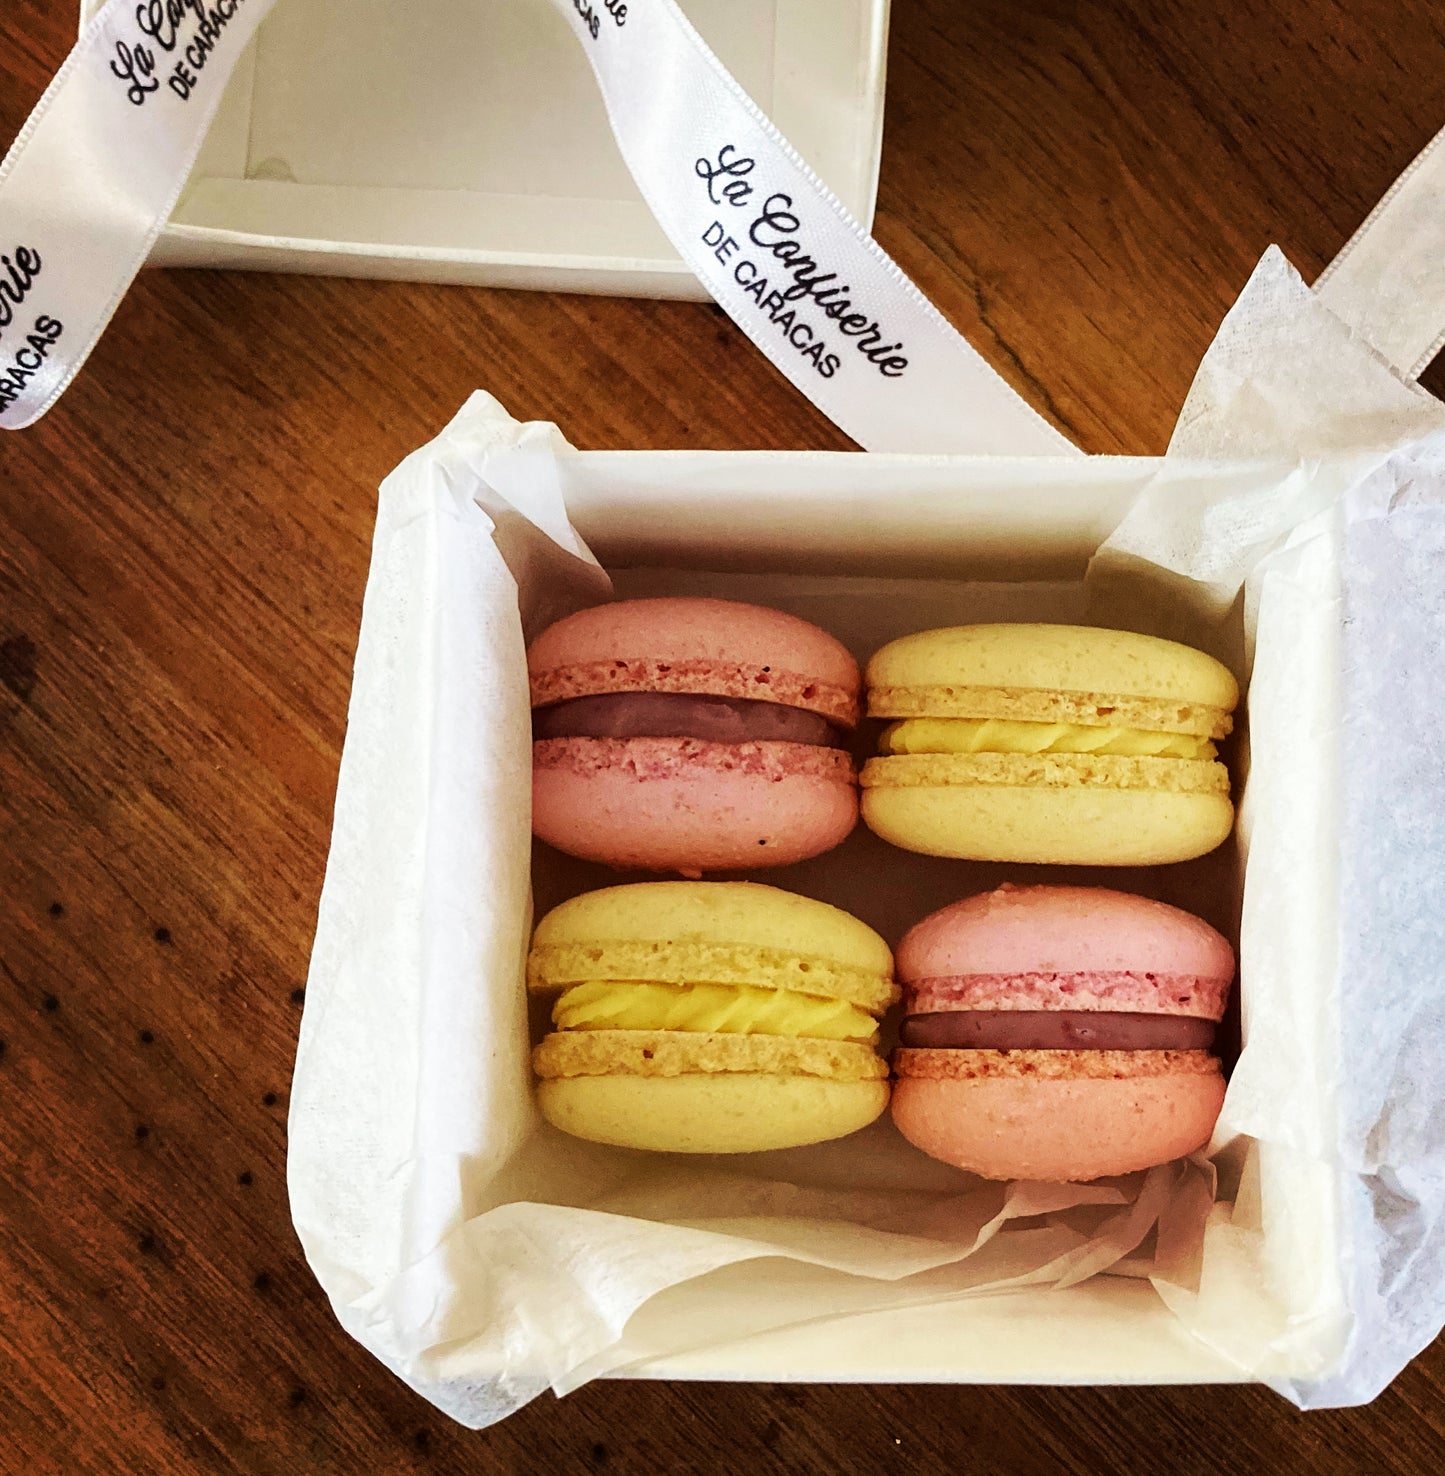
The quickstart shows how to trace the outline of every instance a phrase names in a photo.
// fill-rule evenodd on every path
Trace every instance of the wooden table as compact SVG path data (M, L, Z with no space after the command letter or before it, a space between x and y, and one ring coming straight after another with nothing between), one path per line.
M221 273L149 273L137 283L76 386L40 427L0 442L0 1324L0 1468L5 1472L779 1470L1420 1472L1445 1468L1445 1350L1437 1343L1368 1409L1302 1415L1262 1388L1047 1389L596 1384L558 1404L549 1396L484 1434L460 1430L409 1392L340 1331L303 1261L288 1219L284 1174L287 1090L320 883L378 480L482 385L522 418L555 419L580 447L846 447L846 441L782 382L717 311L703 306ZM971 0L896 0L878 236L916 281L1026 397L1090 452L1160 452L1203 349L1264 248L1276 241L1311 279L1445 117L1445 19L1431 0ZM12 138L73 39L76 0L7 0L0 12L0 143Z

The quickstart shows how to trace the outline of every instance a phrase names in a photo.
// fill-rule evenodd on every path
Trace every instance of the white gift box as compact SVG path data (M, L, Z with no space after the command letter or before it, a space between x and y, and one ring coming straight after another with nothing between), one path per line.
M564 604L588 597L585 569L538 562L541 543L513 521L508 558L520 586L512 599L513 632L498 633L489 518L528 517L555 532L561 507L625 595L688 591L772 603L818 621L863 655L904 631L977 618L1080 619L1085 565L1141 492L1163 474L1162 462L1103 459L1062 463L803 454L571 453L479 398L446 434L429 464L420 452L390 479L379 522L332 853L293 1098L291 1183L298 1226L324 1284L336 1284L317 1245L378 1235L381 1199L368 1197L361 1224L344 1225L329 1179L340 1172L355 1195L357 1161L389 1160L381 1122L402 1123L414 1109L414 1082L449 1098L432 1123L404 1130L382 1177L400 1192L394 1224L415 1216L411 1141L439 1133L494 1166L527 1117L512 1098L527 1061L518 1030L529 856L524 798L502 811L506 786L527 782L528 733L497 734L497 707L507 689L526 691L520 644ZM629 1323L621 1365L643 1377L1070 1382L1191 1382L1240 1378L1240 1370L1194 1338L1147 1282L1117 1278L978 1298L944 1290L936 1300L847 1315L850 1298L867 1305L872 1288L796 1266L796 1280L746 1264L669 1290L661 1313L644 1307ZM895 852L861 828L832 854L757 877L842 905L891 936L935 908L1019 869L972 866ZM1329 1343L1341 1304L1332 1181L1259 1162L1259 1190L1277 1288L1251 1287L1250 1294ZM1211 919L1238 938L1237 897L1247 846L1186 866L1087 879L1137 885L1196 908L1205 887ZM336 1114L324 1027L373 998L385 974L390 1024L371 1061L333 1061L369 1098ZM425 901L438 865L464 893L513 899L512 928L473 915L450 943L433 932L438 904ZM608 878L544 850L534 877L537 911ZM486 1084L448 1058L456 1041L502 1040L515 1058ZM1209 473L1213 488L1266 489L1287 473L1253 468ZM1301 1375L1330 1351L1298 1335L1273 1372ZM501 1348L484 1334L466 1379L507 1373ZM546 1379L549 1335L539 1332L519 1371ZM358 766L419 779L378 791ZM573 1296L564 1257L555 1268L557 1298ZM461 671L473 672L474 693L446 690ZM718 1333L731 1325L765 1329L737 1340ZM637 1155L603 1149L629 1174ZM878 1151L919 1157L894 1137ZM493 1261L486 1278L513 1274Z
M1390 829L1403 779L1445 788L1445 762L1429 719L1435 685L1414 644L1438 639L1445 546L1445 468L1438 407L1393 381L1274 259L1226 326L1195 388L1171 457L1074 459L572 451L550 426L520 426L483 395L384 484L292 1101L289 1174L294 1218L309 1259L345 1326L414 1387L465 1423L489 1424L549 1385L562 1393L591 1377L1081 1383L1264 1380L1304 1404L1370 1398L1438 1326L1440 1294L1428 1271L1442 1194L1426 1016L1440 959L1435 909L1445 816L1421 806L1407 846ZM1214 1145L1218 1192L1199 1165L1151 1171L1096 1203L990 1188L913 1154L885 1120L853 1138L791 1153L694 1162L576 1143L538 1122L531 1100L523 969L531 913L612 878L543 849L531 866L526 640L567 609L607 597L596 554L622 596L699 591L777 605L818 621L863 655L904 631L972 619L1087 619L1191 641L1230 662L1248 689L1233 764L1241 805L1236 840L1194 864L1061 875L1149 893L1198 911L1239 941L1243 1043ZM933 908L1018 872L897 852L861 828L832 854L758 878L837 903L893 937ZM1296 413L1320 430L1274 455L1269 434ZM1247 461L1193 459L1228 432ZM1314 373L1331 360L1344 366L1339 386Z
M706 300L706 294L656 223L621 159L584 54L550 0L347 0L282 0L238 62L191 178L149 257L152 265L239 268ZM861 223L872 221L881 143L888 0L687 0L682 7L723 63ZM102 0L82 0L83 22Z

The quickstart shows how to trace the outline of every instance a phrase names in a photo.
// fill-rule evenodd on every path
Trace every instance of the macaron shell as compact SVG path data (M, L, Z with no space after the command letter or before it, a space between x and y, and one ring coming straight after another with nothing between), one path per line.
M596 1142L655 1151L689 1153L740 1153L806 1145L840 1137L867 1126L885 1111L890 1093L887 1080L840 1081L787 1075L727 1073L650 1077L631 1075L573 1077L539 1081L536 1100L545 1119L564 1132Z
M877 1017L900 996L893 982L892 955L885 940L860 920L827 903L759 883L727 881L658 881L605 888L575 897L546 913L536 928L528 958L528 986L533 989L564 989L583 982L655 982L683 986L703 983L779 990L820 999L845 1001Z
M992 1180L1082 1181L1136 1171L1194 1152L1208 1143L1224 1100L1225 1082L1218 1072L1125 1078L1071 1078L1033 1079L1001 1076L970 1079L903 1078L893 1086L892 1118L905 1138L932 1157Z
M1232 710L1238 699L1238 683L1226 667L1204 653L1184 645L1134 632L1062 625L996 623L918 632L891 642L876 652L866 668L869 687L994 686L1015 689L1061 689L1066 691L1170 699Z
M847 757L835 750L788 744L711 745L686 739L556 739L534 745L533 832L566 853L621 868L692 873L783 865L815 856L841 843L857 824L858 802ZM618 762L617 751L626 749L626 762Z
M881 838L902 848L925 854L962 859L1081 865L1154 865L1193 859L1218 847L1232 832L1235 812L1227 794L1178 793L1160 789L1122 789L1086 785L1030 788L1001 785L866 787L860 804L864 822Z
M534 706L592 693L638 690L697 692L731 697L778 701L818 711L849 727L856 723L861 676L856 662L841 642L811 623L777 609L701 597L623 601L580 611L551 626L534 641L527 654Z
M1225 938L1197 916L1161 901L1101 887L1003 885L991 892L973 895L934 913L912 927L899 944L896 963L899 976L910 981L966 976L1156 973L1231 981L1235 966L1234 952ZM985 997L970 1007L999 1008L1003 1005ZM1133 1008L1126 996L1112 1008ZM1049 1007L1042 1000L1028 1008Z
M611 942L675 945L682 941L785 951L806 960L820 958L890 979L894 961L885 939L858 918L834 905L776 887L745 881L653 881L608 887L575 896L552 909L538 922L533 939L534 949ZM685 979L697 976L668 974L635 976Z

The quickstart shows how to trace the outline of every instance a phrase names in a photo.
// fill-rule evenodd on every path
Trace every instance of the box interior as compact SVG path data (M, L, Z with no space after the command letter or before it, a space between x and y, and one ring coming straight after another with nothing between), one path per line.
M816 621L843 639L861 660L897 634L944 624L999 619L1085 621L1085 565L1159 464L1136 460L1075 463L1072 484L1044 492L1027 463L946 463L923 458L829 458L827 477L809 455L768 458L766 479L748 457L686 458L686 478L666 454L586 453L567 460L567 498L572 521L613 577L618 595L707 594L774 605ZM1072 1382L1198 1382L1241 1378L1241 1370L1191 1335L1146 1280L1107 1275L1066 1290L1029 1289L985 1295L944 1294L885 1312L849 1308L834 1278L815 1285L794 1263L752 1263L672 1289L635 1314L628 1345L679 1350L641 1359L622 1373L646 1377ZM1237 945L1247 837L1193 862L1154 868L1024 868L917 856L888 846L861 826L840 848L805 863L749 875L827 901L861 916L894 943L908 926L937 907L1008 879L1095 884L1142 892L1203 915ZM1278 1294L1291 1307L1336 1298L1333 1185L1329 1172L1308 1173L1262 1150L1253 1187ZM688 1352L687 1329L749 1300L789 1298L796 1324ZM634 879L536 846L533 873L537 913L580 891ZM883 1147L896 1180L914 1188L935 1181L938 1168L903 1141L886 1120L859 1136L858 1171L873 1173ZM787 1178L813 1153L830 1177L850 1172L846 1145L820 1145L771 1166L758 1154L746 1169ZM1241 709L1238 735L1226 750L1238 789L1247 778L1247 713ZM909 466L906 494L897 486L900 460Z
M643 202L619 154L587 58L552 0L429 0L402 6L386 0L350 0L342 12L327 0L288 0L273 10L238 64L167 235L215 234L345 251L374 247L380 253L641 266L692 280ZM882 39L887 7L881 0L684 0L683 9L734 76L859 218L871 219L881 120Z

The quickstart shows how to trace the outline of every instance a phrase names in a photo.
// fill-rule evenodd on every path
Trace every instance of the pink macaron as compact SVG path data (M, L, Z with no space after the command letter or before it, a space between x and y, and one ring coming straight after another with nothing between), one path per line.
M778 610L712 598L665 598L619 602L578 612L546 629L527 651L533 713L533 827L535 835L564 852L620 867L688 874L789 864L831 849L853 830L859 811L855 767L843 744L859 719L861 680L857 664L842 643L810 623Z
M1212 1044L1234 975L1234 951L1220 934L1194 915L1150 899L1101 888L1006 885L935 912L904 935L896 956L906 1013L894 1059L893 1119L905 1137L933 1157L991 1179L1082 1181L1146 1168L1195 1151L1210 1141L1226 1087Z

